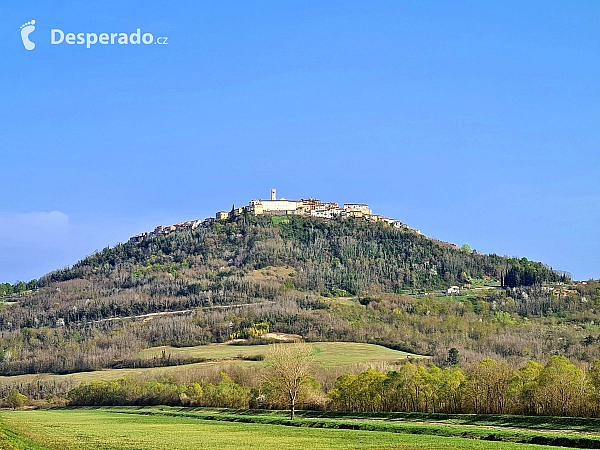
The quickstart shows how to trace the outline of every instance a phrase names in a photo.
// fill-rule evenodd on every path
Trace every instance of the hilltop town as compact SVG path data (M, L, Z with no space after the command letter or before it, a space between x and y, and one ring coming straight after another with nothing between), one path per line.
M370 222L383 222L395 227L409 229L409 227L398 220L386 217L378 214L374 214L367 204L361 203L345 203L341 206L334 202L326 202L313 198L297 200L289 200L284 198L276 199L276 189L271 189L270 199L266 200L258 199L251 200L248 205L240 208L234 208L230 211L217 211L214 217L210 217L203 220L193 220L165 226L158 226L152 231L139 234L131 237L128 242L140 242L158 235L167 234L177 231L192 230L198 227L206 227L216 221L227 220L231 214L239 215L243 214L264 215L301 215L327 219L344 218L352 218L363 219ZM420 230L412 230L419 234Z

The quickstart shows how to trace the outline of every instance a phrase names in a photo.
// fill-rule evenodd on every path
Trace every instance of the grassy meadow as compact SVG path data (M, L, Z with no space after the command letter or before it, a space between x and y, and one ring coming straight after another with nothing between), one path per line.
M73 409L0 411L0 449L166 449L170 450L196 448L231 449L258 448L281 449L442 449L542 449L555 447L440 436L411 431L410 433L327 428L314 428L299 421L296 426L284 426L275 424L211 420L191 416L162 414L156 409L157 414L151 414L150 408L124 410L120 408L104 408L100 409Z
M158 347L150 348L141 352L137 357L144 358L161 357L164 350L167 355L179 355L198 358L207 358L206 362L167 367L110 369L61 375L53 374L32 374L13 376L0 376L0 385L34 382L38 380L68 381L74 384L96 380L113 380L123 378L129 375L135 375L149 378L175 375L185 372L197 372L208 371L215 366L215 370L228 370L231 366L242 367L261 367L265 364L261 361L251 361L239 359L241 357L249 357L264 354L268 347L264 345L251 345L245 346L222 344L211 344L202 346L177 348L173 347ZM311 344L315 347L314 358L315 366L323 370L340 370L357 366L385 365L403 361L410 355L415 359L419 356L371 344L344 342L318 342Z
M349 366L356 364L374 364L381 363L392 364L406 360L407 356L417 358L418 355L391 349L378 345L362 343L342 342L316 342L312 344L314 348L314 363L325 368L333 368ZM205 358L209 360L224 360L240 357L251 357L264 354L267 349L266 345L242 345L215 344L191 347L155 347L144 350L137 355L142 358L160 357L164 351L167 355Z

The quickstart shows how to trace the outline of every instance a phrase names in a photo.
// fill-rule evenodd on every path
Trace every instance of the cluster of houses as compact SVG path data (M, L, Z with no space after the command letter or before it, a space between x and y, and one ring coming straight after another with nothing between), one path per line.
M178 231L188 230L192 230L204 224L205 221L195 220L193 221L188 221L172 225L162 226L157 226L154 230L150 232L146 232L133 236L129 240L129 242L140 242L146 239L149 239L161 234L167 234Z
M346 203L341 206L334 202L325 202L313 198L298 200L276 199L276 190L272 188L270 200L251 200L247 206L240 208L235 208L231 211L218 211L213 218L208 218L202 221L198 220L181 223L169 226L158 226L154 231L136 235L130 238L129 242L139 242L156 236L182 230L192 230L200 226L207 227L214 221L225 220L232 214L238 215L246 213L256 215L302 215L329 219L338 218L362 218L370 222L385 222L397 228L404 228L409 229L409 227L397 220L373 213L367 204L359 203ZM414 231L420 234L418 230Z
M313 198L297 200L289 200L284 198L276 199L276 190L272 188L270 200L252 200L248 206L234 210L236 214L247 212L256 215L308 215L310 216L331 219L339 217L344 218L352 217L355 218L363 218L372 222L385 222L398 228L408 228L406 225L395 219L388 218L377 214L373 214L371 210L367 204L359 203L345 203L340 207L336 202L326 202ZM216 215L217 220L227 219L230 213L223 211L219 211Z

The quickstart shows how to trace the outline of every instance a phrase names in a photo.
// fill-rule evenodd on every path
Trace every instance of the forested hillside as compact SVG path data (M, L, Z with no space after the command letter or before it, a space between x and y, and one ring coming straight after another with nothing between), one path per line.
M89 257L67 270L55 272L39 281L42 286L50 282L79 278L87 278L99 274L115 280L115 287L124 288L147 285L150 277L135 269L157 265L162 269L173 272L191 268L196 275L204 275L212 269L227 267L234 272L258 269L269 266L290 266L297 270L293 281L300 289L330 292L343 290L356 295L374 285L387 292L396 292L403 289L444 287L451 283L465 282L472 278L490 277L504 280L509 286L528 285L551 281L566 281L559 274L540 263L465 252L450 245L420 235L413 231L354 219L340 220L318 219L296 216L272 217L244 215L227 222L218 222L194 232L182 232L135 244L120 245ZM123 275L130 275L129 280L124 280Z
M300 334L307 340L342 340L377 343L422 354L431 354L441 362L450 347L459 347L466 360L484 357L524 360L560 352L579 362L598 358L597 342L600 317L596 287L593 283L568 289L548 287L571 280L541 263L465 251L407 230L355 219L328 220L305 217L271 217L244 215L203 228L164 235L139 243L120 244L87 257L70 268L51 273L39 279L37 292L23 292L0 310L0 373L5 374L91 370L126 362L143 348L159 345L183 346L227 341L233 333L245 333L257 323L267 323L271 331ZM445 292L450 285L466 287L460 296L437 296L424 293Z

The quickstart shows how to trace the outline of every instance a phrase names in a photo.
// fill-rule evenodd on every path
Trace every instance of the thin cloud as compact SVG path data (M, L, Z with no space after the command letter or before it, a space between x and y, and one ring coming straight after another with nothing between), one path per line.
M59 211L51 211L49 212L9 213L0 214L0 240L9 240L15 242L38 242L56 237L62 237L67 231L70 224L68 215Z

